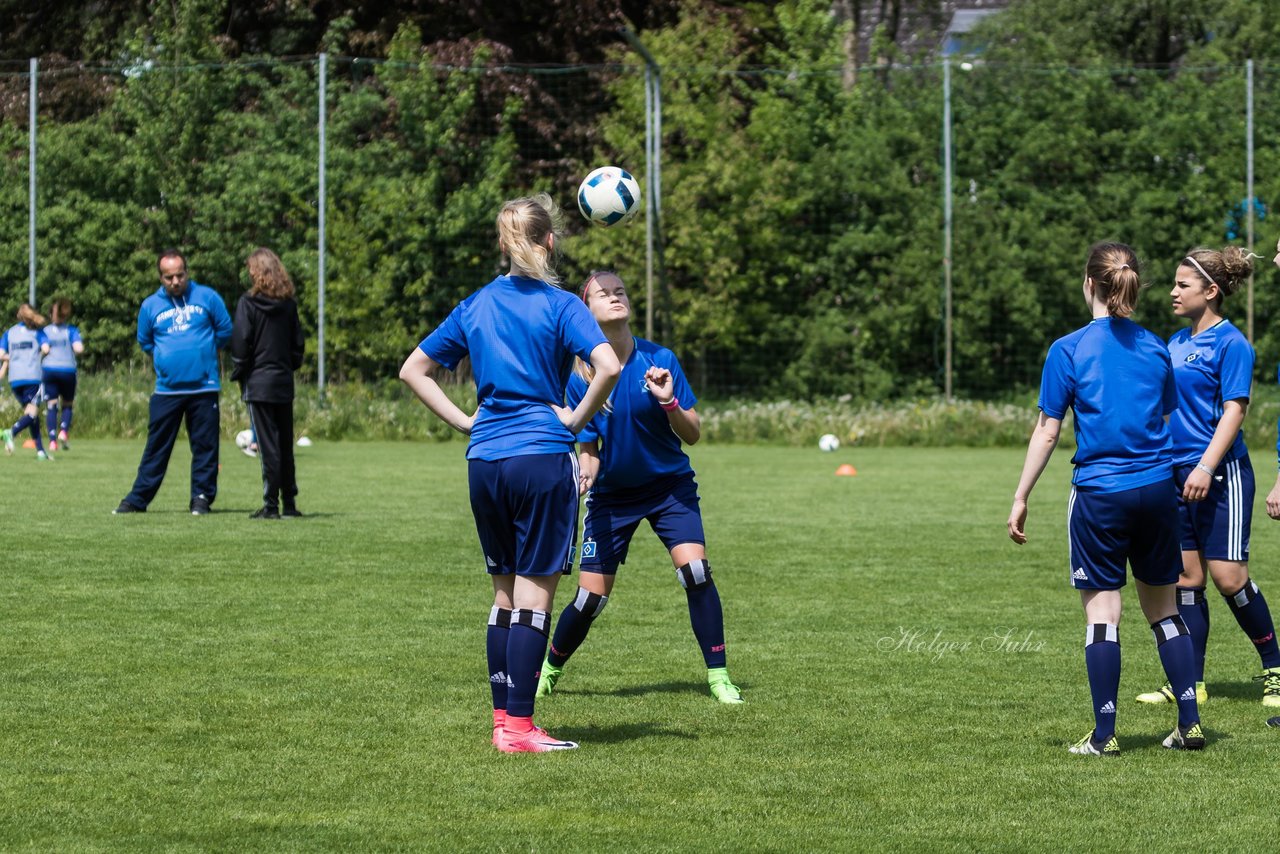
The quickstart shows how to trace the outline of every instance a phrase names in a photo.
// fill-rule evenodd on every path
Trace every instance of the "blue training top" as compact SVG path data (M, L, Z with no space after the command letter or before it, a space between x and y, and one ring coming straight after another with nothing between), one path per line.
M231 338L232 322L221 296L210 288L189 280L185 295L171 298L163 286L143 302L138 315L137 339L143 351L152 355L156 376L155 394L190 394L220 390L217 350L225 347Z
M589 361L592 350L607 340L581 299L538 279L508 275L499 277L466 299L418 347L424 354L451 371L464 356L470 355L480 404L466 454L467 459L490 461L525 455L560 453L572 450L574 436L561 422L550 406L563 404L565 387L575 355Z
M50 323L43 329L50 349L43 361L43 371L58 373L75 373L77 368L76 355L72 345L83 342L78 329L75 325L63 325Z
M682 409L693 408L697 400L674 353L652 342L636 338L634 350L624 366L611 396L611 411L601 410L578 436L580 442L600 441L600 469L592 492L603 493L646 485L659 477L691 473L692 467L679 438L671 427L667 415L647 388L644 378L647 369L654 366L669 370L672 375L674 393ZM574 408L585 394L587 383L575 373L570 379L567 394L569 405Z
M1172 476L1172 438L1163 417L1177 409L1177 393L1168 351L1160 337L1127 319L1109 317L1096 319L1083 328L1053 342L1043 368L1039 407L1047 416L1061 420L1069 408L1074 412L1077 450L1071 461L1076 465L1072 484L1104 492L1116 492L1144 486Z
M1178 395L1178 407L1169 420L1173 443L1173 463L1178 466L1197 464L1210 443L1223 413L1225 401L1250 398L1255 352L1242 333L1227 320L1223 320L1193 337L1189 328L1180 330L1170 337L1168 344ZM1239 431L1222 461L1226 462L1248 456L1243 431Z
M21 322L6 331L0 338L0 349L9 355L9 382L11 386L38 385L41 381L41 346L46 343L43 331L31 329Z

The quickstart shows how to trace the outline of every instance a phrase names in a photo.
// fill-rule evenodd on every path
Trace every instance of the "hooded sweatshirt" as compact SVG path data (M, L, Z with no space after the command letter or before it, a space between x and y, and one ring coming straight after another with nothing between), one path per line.
M243 400L258 403L288 403L294 400L294 373L302 364L305 348L305 341L298 316L296 302L291 298L277 300L259 294L247 293L238 302L232 336L231 347L233 366L232 379L241 383Z
M156 374L156 394L193 394L220 390L217 350L226 346L231 336L231 320L221 296L210 288L189 280L185 294L174 298L162 287L144 301L139 311L137 339L143 351L152 355Z

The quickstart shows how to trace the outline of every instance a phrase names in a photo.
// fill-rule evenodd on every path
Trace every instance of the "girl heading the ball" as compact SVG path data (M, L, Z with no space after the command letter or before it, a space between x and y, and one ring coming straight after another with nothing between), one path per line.
M561 231L559 210L546 194L507 202L496 217L500 249L510 260L510 270L464 300L406 359L399 376L434 414L470 438L467 453L471 503L486 566L493 582L494 602L488 619L487 652L493 707L493 743L503 752L543 752L576 748L578 744L553 737L532 723L539 668L547 646L554 595L559 577L569 569L577 531L579 474L572 442L607 399L621 369L617 358L586 307L575 296L557 287L554 258ZM441 366L453 371L464 356L470 356L480 405L474 414L463 413L431 375ZM581 400L571 408L564 406L564 390L576 356L590 363L595 373Z
M581 294L624 368L607 407L578 434L582 491L588 493L578 595L561 613L539 684L539 696L551 694L571 655L578 649L608 601L619 565L626 561L631 540L642 521L647 521L668 552L687 600L691 624L705 664L710 692L720 703L737 704L743 701L726 668L726 648L721 601L706 556L705 539L694 472L681 444L694 444L700 438L700 419L694 407L697 401L673 352L656 344L634 337L629 326L630 305L623 280L613 272L590 274ZM582 365L571 379L567 393L570 404L584 396L592 373Z
M1201 749L1205 745L1194 688L1194 653L1188 629L1175 604L1175 587L1180 566L1177 491L1174 483L1170 432L1164 418L1177 409L1178 397L1169 353L1160 337L1129 320L1141 288L1138 258L1126 244L1100 243L1091 247L1085 270L1082 295L1093 318L1088 325L1052 343L1043 368L1037 420L1006 527L1013 541L1024 545L1029 496L1054 450L1066 412L1073 412L1077 448L1068 507L1070 581L1079 592L1087 623L1084 654L1094 714L1094 729L1070 748L1072 754L1116 757L1120 751L1115 729L1121 660L1118 628L1122 611L1120 590L1126 584L1126 563L1131 567L1142 611L1151 626L1161 660L1177 703L1178 723L1163 743L1166 748Z

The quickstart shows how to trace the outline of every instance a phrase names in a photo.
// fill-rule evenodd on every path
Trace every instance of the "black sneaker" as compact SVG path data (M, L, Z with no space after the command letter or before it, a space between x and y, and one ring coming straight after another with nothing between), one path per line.
M300 518L304 515L299 511L295 505L285 505L280 514L282 517L291 518Z
M1201 750L1205 748L1206 740L1199 721L1185 727L1177 726L1173 731L1162 743L1165 748L1188 750Z
M210 501L201 494L190 501L190 511L193 516L201 516L209 514L211 511Z
M132 513L145 513L147 509L138 507L126 501L122 501L118 507L112 511L113 515Z
M275 508L267 507L263 507L250 515L250 519L260 519L277 520L281 518L280 514Z

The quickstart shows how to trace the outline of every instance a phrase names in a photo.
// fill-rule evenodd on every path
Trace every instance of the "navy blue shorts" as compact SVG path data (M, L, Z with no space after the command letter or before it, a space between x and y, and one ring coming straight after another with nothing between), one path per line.
M1068 514L1072 585L1078 589L1116 590L1126 585L1126 561L1131 567L1135 578L1149 585L1161 586L1177 583L1182 567L1179 540L1178 498L1174 481L1172 477L1156 483L1118 492L1100 492L1073 487L1069 501Z
M60 398L65 405L73 402L75 397L77 380L77 374L73 372L46 371L42 373L45 401L56 401Z
M1198 502L1186 502L1179 498L1179 512L1181 523L1181 546L1184 551L1199 551L1207 559L1247 562L1249 558L1249 543L1251 531L1251 517L1255 494L1255 480L1249 457L1245 456L1232 461L1221 463L1213 475L1207 498ZM1186 479L1195 468L1187 466L1175 468L1175 480L1180 495Z
M480 541L489 574L543 576L569 572L572 563L576 539L579 505L577 456L569 451L564 453L521 456L495 461L471 460L469 464L470 499Z
M19 404L24 407L31 403L39 404L43 399L41 392L41 385L37 383L11 386L12 391Z
M588 496L582 550L581 571L614 575L619 564L625 563L630 542L641 521L647 520L668 551L680 544L689 543L705 544L705 539L696 484L691 473L659 479L645 488L600 494L592 493Z

